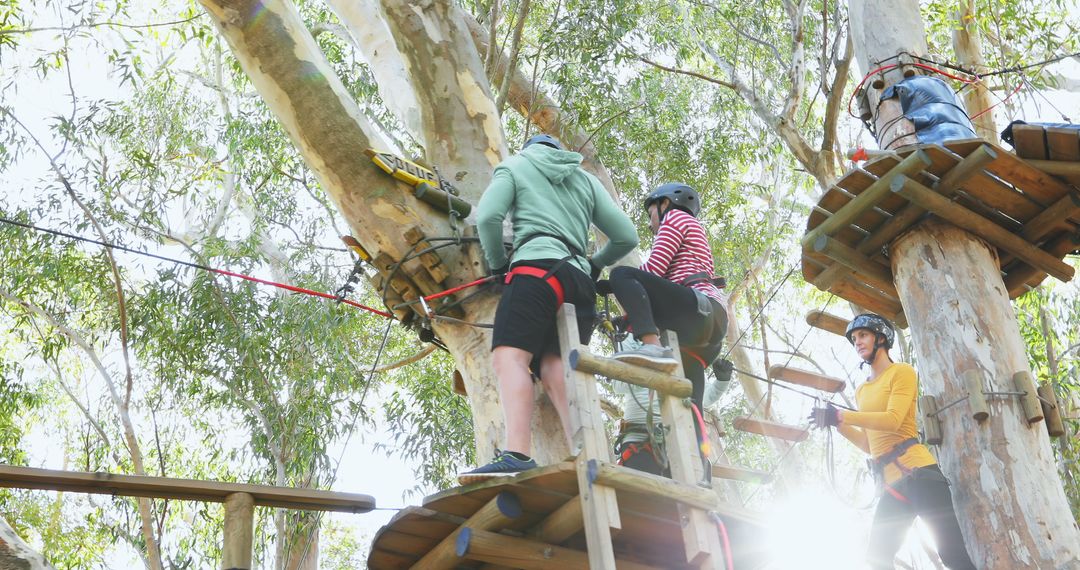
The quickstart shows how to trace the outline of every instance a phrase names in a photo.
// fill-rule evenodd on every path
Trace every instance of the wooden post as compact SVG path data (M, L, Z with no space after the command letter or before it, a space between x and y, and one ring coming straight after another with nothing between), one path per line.
M560 308L557 320L564 371L565 385L571 419L571 426L574 431L575 463L588 549L588 562L594 568L615 568L611 529L622 528L614 489L596 483L590 471L594 471L600 463L611 463L612 457L601 413L595 377L591 374L576 370L570 365L569 358L573 351L586 351L580 344L574 304L564 303Z
M1064 435L1065 431L1060 412L1060 408L1052 384L1048 383L1039 386L1038 393L1040 397L1049 437L1060 437Z
M664 394L661 398L661 414L664 424L669 427L665 445L673 480L691 486L696 485L704 479L704 469L695 431L693 413L685 399ZM683 540L688 563L702 568L724 569L725 564L716 527L705 511L680 505L679 510L684 523ZM675 356L680 354L677 336L672 331L661 331L662 343L671 348ZM674 375L685 378L685 373L680 359L676 358L678 365Z
M920 398L919 405L922 416L925 443L929 445L940 445L942 441L942 430L940 421L937 414L939 408L935 397L931 395L925 395Z
M986 419L989 415L989 410L984 391L982 374L977 370L969 370L963 373L963 380L966 390L969 409L972 418L980 422Z
M1017 392L1023 392L1019 397L1024 416L1029 424L1037 423L1043 419L1042 408L1039 403L1037 391L1030 372L1025 369L1014 374L1012 378Z
M250 570L252 566L253 546L254 498L249 493L234 493L227 496L224 502L225 515L224 520L224 537L222 551L222 569L227 570Z

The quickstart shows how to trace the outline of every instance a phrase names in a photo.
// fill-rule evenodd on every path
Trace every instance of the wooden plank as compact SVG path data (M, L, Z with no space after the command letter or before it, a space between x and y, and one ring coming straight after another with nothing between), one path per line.
M704 465L697 439L692 412L683 399L668 395L661 395L661 416L663 423L670 427L666 439L666 448L672 479L687 486L694 486L704 481ZM683 544L687 562L701 568L723 568L723 558L715 526L703 510L688 508L679 504L680 518L686 522L682 530ZM661 342L671 348L674 354L680 354L678 336L672 331L661 331ZM681 360L676 359L678 364L674 375L685 378L685 372Z
M906 325L906 320L903 316L902 306L898 300L852 279L848 275L830 288L830 292L859 306L883 316L891 320L902 328Z
M463 541L462 558L528 570L548 570L552 568L563 570L589 570L590 566L589 555L579 551L522 538L508 536L486 531L477 530L469 533L467 542ZM641 570L657 570L656 567L628 560L619 560L618 569ZM602 568L617 568L613 560L611 565Z
M1080 161L1080 130L1057 127L1047 127L1045 130L1048 149L1048 159L1052 161L1069 161L1071 162Z
M712 474L714 478L720 478L760 484L768 483L773 476L768 472L726 465L712 465Z
M801 369L777 364L769 367L767 374L769 378L828 392L836 393L842 391L846 385L845 381L837 378L819 374Z
M664 394L670 394L677 397L690 397L693 387L689 380L640 366L631 365L620 361L595 355L583 348L572 350L569 356L569 364L573 369L592 374L597 374L613 379L656 390Z
M473 530L500 530L522 515L522 508L517 495L509 491L503 491L490 500L486 505L474 514L457 530L446 537L424 555L413 567L419 570L429 568L433 570L449 570L457 564L456 545L463 529L467 528Z
M375 508L375 499L369 495L273 486L161 477L66 471L0 465L0 487L49 490L111 495L213 502L224 502L232 493L246 493L252 496L255 505L302 510L365 513Z
M1065 223L1067 219L1080 213L1080 195L1074 191L1070 191L1067 195L1062 198L1026 223L1019 233L1020 237L1031 243L1039 243L1044 236L1048 235L1064 226L1068 230L1076 230L1072 226ZM1005 267L1017 258L1013 254L1006 253L1000 256L1000 266ZM1065 254L1057 255L1056 251L1049 251L1055 258Z
M1016 151L1016 155L1026 159L1029 158L1044 160L1047 158L1047 152L1045 138L1045 132L1042 126L1030 125L1013 125L1013 145Z
M765 420L746 417L739 417L734 420L732 424L735 429L746 432L753 433L792 442L800 442L805 441L808 437L809 433L808 429L795 426L787 425Z
M576 450L575 470L584 521L585 532L588 545L588 563L597 568L615 568L611 530L620 528L621 524L615 492L612 488L593 484L589 477L589 466L598 462L610 462L612 453L608 444L594 376L575 369L569 362L569 355L575 351L585 351L580 344L574 304L566 303L560 307L557 317L557 324L564 370L564 378L575 445L581 448Z
M807 313L805 319L808 325L817 328L821 329L846 338L845 333L849 320L826 312L822 310L815 310Z
M899 296L892 281L891 270L874 261L847 245L827 235L820 235L813 245L814 251L825 255L851 270L856 278L893 297ZM829 288L818 285L823 291Z
M883 197L887 196L891 180L897 176L914 173L922 170L931 163L925 152L916 151L854 198L850 202L805 235L802 242L804 248L809 248L820 235L831 235L837 230L849 224L860 214L871 208Z
M935 193L930 189L906 177L896 177L893 184L893 191L903 196L919 206L935 213L950 222L997 246L1014 254L1034 266L1065 282L1071 280L1075 269L1060 260L994 223L962 207Z

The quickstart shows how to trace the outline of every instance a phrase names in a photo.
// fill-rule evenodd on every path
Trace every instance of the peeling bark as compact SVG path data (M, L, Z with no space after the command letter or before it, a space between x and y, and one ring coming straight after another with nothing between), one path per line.
M461 9L451 0L383 0L382 5L390 29L404 60L419 102L424 144L429 162L443 169L442 174L462 191L462 196L475 203L490 178L493 167L508 155L499 114L495 107L491 89L477 50L471 42L461 40L469 35Z
M1080 559L1080 531L1072 518L1049 441L1041 424L1028 425L1017 398L989 396L990 418L983 422L975 422L964 403L949 409L940 416L945 439L938 454L943 471L953 480L953 496L969 551L978 567L992 569L1037 568L1064 568ZM966 391L960 378L966 371L977 370L983 375L985 391L1015 391L1011 378L1017 371L1029 371L1025 348L993 250L980 240L942 221L932 220L898 239L891 247L894 279L909 321L920 367L920 378L923 394L935 395L943 405L965 397Z

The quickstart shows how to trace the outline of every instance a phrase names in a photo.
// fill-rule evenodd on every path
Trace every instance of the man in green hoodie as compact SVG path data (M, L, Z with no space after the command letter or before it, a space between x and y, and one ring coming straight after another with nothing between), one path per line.
M506 427L506 446L491 463L458 475L461 484L514 474L538 466L530 455L534 373L559 414L568 443L571 438L564 372L559 352L556 323L557 310L564 301L575 304L581 343L587 344L591 335L595 298L594 282L599 276L600 269L617 261L635 248L638 241L635 226L594 176L581 169L582 155L564 149L557 139L543 134L528 139L520 153L498 164L477 208L478 236L492 274L507 273L506 284L494 320L492 362L497 377ZM585 254L592 223L610 239L590 260ZM513 255L508 259L502 240L503 220L510 214L513 231Z

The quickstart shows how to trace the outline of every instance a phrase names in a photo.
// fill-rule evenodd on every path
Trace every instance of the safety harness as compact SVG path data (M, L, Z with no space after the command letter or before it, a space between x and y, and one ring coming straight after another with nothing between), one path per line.
M509 285L516 275L526 275L539 278L547 283L552 289L556 297L556 305L561 306L565 300L565 289L555 274L566 262L575 257L586 257L582 251L563 237L552 233L537 232L526 236L514 249L519 249L528 242L541 237L552 238L562 243L571 254L560 259L549 269L545 270L538 267L526 265L518 265L510 269L505 276L504 283Z
M885 492L887 492L895 498L903 502L911 502L907 498L885 481L884 469L890 464L895 465L900 471L903 477L909 475L912 471L901 464L898 460L907 450L919 443L918 438L910 438L900 442L889 451L874 459L869 460L872 471L876 480L880 482Z

